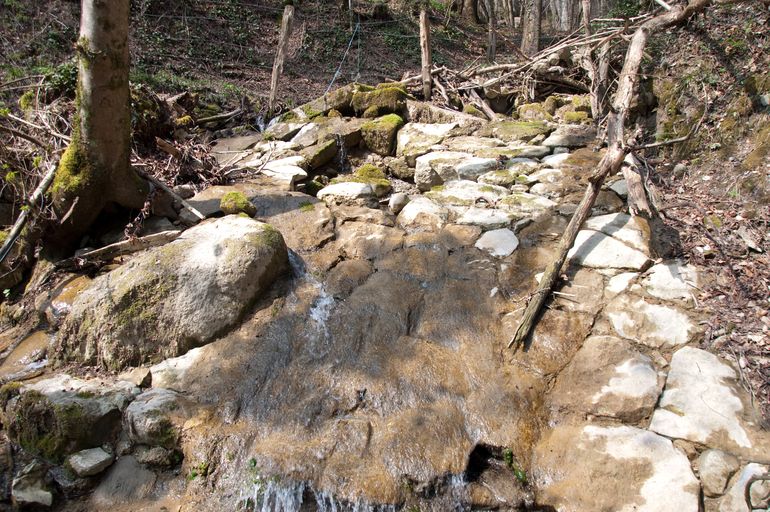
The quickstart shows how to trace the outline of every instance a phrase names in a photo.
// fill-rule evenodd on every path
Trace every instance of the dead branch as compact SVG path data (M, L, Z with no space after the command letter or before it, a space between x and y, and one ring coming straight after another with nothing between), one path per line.
M65 142L70 143L71 139L69 136L62 134L50 129L43 126L37 125L16 116L12 114L7 114L8 118L34 129L40 130L49 133L55 137L59 138Z
M645 47L650 33L682 22L694 14L703 10L711 4L712 0L693 0L686 5L677 5L669 11L645 21L634 33L620 74L618 89L614 97L612 111L608 116L608 149L594 173L589 179L589 184L579 205L560 241L555 260L547 267L538 287L526 308L521 321L508 345L517 348L524 346L548 297L560 274L569 250L573 245L580 228L588 216L606 177L610 174L618 171L630 149L625 145L623 136L625 119L633 98Z
M81 268L85 263L99 260L104 261L108 261L118 257L166 244L181 236L182 230L169 230L137 238L121 241L98 249L92 250L70 258L65 259L55 263L56 268L74 269Z
M32 136L22 132L16 130L12 128L0 125L0 130L5 131L10 134L19 137L28 141L44 149L48 148L43 142L36 138Z
M150 182L161 189L187 209L196 217L201 220L205 220L205 216L196 209L188 202L176 193L163 182L135 167L134 168L135 172L141 177Z
M194 124L198 126L205 124L222 121L226 121L231 119L243 113L243 109L239 108L235 110L230 112L229 112L199 119Z

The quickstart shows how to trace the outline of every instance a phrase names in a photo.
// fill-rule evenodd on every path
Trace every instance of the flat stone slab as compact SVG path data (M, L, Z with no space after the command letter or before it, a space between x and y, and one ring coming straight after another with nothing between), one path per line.
M496 257L506 257L513 253L519 245L519 241L515 234L510 229L499 229L485 232L476 242L474 247L483 250Z
M534 172L525 176L523 179L524 182L529 184L540 183L557 183L563 179L563 172L557 169L546 168Z
M537 489L538 504L562 511L620 511L649 512L672 511L698 511L699 484L684 453L674 447L671 441L652 432L628 426L612 427L587 426L558 426L543 437L535 449L532 465L534 483Z
M732 367L711 353L691 347L683 347L672 356L666 387L652 418L649 429L669 437L684 439L732 453L740 454L749 460L764 462L770 459L770 433L761 430L753 419L753 411L747 406L749 399L739 386L737 373Z
M498 206L505 209L518 218L530 217L536 217L548 212L555 207L557 203L544 197L524 192L516 192L504 198L499 202Z
M571 155L568 153L560 153L546 156L541 159L541 162L545 165L552 167L557 167L564 163Z
M488 137L466 136L460 136L447 139L442 142L442 144L447 150L452 151L465 152L474 154L485 149L501 147L505 144L499 139Z
M611 336L595 336L587 339L569 364L560 374L550 394L550 403L554 412L563 411L611 417L630 423L639 421L652 413L664 383L664 374L658 372L651 359L634 349L629 341Z
M739 468L739 462L736 457L720 450L710 449L705 451L698 457L698 467L699 475L705 495L709 497L715 497L723 494L730 478Z
M644 219L639 217L635 217L622 213L613 213L592 217L586 220L583 227L588 230L598 231L610 236L641 252L647 254L649 249L650 232L649 227Z
M365 199L374 196L374 191L371 185L365 183L347 182L343 182L326 186L317 193L317 197L325 201Z
M611 236L601 232L584 229L579 232L571 249L568 254L568 258L574 263L587 267L603 269L621 269L642 270L649 262L649 257L644 253L622 242Z
M444 151L436 151L416 158L415 173L415 183L421 190L426 191L437 185L454 180L475 180L481 175L498 167L499 163L496 158L481 158L468 153Z
M110 466L114 460L114 456L101 448L96 448L83 450L72 455L67 459L67 465L80 477L92 476L100 473Z
M397 143L396 156L401 157L405 157L410 166L414 166L416 158L429 152L431 147L441 142L452 130L458 126L457 123L444 123L438 124L416 123L408 123L397 133Z
M512 220L512 215L506 212L496 209L471 207L456 220L456 223L462 225L474 225L479 226L485 230L489 230L509 227Z
M642 282L642 285L649 294L657 298L668 300L681 300L692 299L692 293L697 289L699 281L698 274L696 270L693 266L684 264L678 261L657 264L650 268Z
M547 147L566 147L571 148L588 146L587 145L596 139L597 133L596 128L591 126L575 125L561 125L540 144Z
M627 295L619 295L605 308L605 312L612 326L619 336L623 337L654 348L679 346L691 341L697 332L697 327L690 317L680 309L673 306L667 306L650 303L641 298Z
M448 205L471 206L481 200L489 204L494 204L511 193L506 188L494 185L486 184L481 184L474 181L464 180L453 180L440 187L437 187L424 195L437 203Z

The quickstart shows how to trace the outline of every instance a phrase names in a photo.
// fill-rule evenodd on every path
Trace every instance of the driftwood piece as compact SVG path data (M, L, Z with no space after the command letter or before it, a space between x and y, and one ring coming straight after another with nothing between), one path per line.
M491 122L497 120L497 115L491 108L487 102L479 96L477 92L473 89L470 89L469 95L471 99L478 103L481 109Z
M430 101L432 94L432 53L430 39L430 25L427 10L424 6L420 11L420 31L421 63L421 73L423 92L425 101Z
M196 209L188 202L176 193L163 182L144 172L137 168L133 169L143 178L164 191L174 199L179 202L195 216L200 220L205 220L205 216Z
M287 3L284 8L278 46L273 66L271 80L271 86L269 94L268 107L268 115L272 115L275 109L275 102L277 93L279 76L282 72L286 55L288 51L289 38L294 12L294 5L291 3Z
M0 263L2 263L10 253L14 243L15 243L29 219L34 212L33 206L41 201L48 188L53 181L58 164L52 165L29 199L28 204L29 208L22 209L20 214L2 246L0 249Z
M180 236L182 232L181 230L169 230L137 238L126 240L112 244L65 259L54 264L58 268L77 268L82 267L84 263L100 260L105 261L136 252L167 244Z
M196 126L197 126L209 123L224 121L230 120L230 119L243 113L243 109L239 108L232 111L212 116L201 118L194 122Z
M635 32L631 40L619 78L618 89L614 97L612 111L608 116L608 149L594 173L589 179L589 184L577 210L570 221L560 241L556 258L547 268L538 287L532 296L525 310L521 321L508 345L517 349L526 346L526 341L535 325L541 310L552 290L560 274L568 252L574 243L578 231L589 214L606 176L619 170L629 149L624 143L623 136L625 119L633 99L638 78L638 74L648 37L651 32L677 24L708 7L713 0L694 0L686 5L677 5L669 11L646 21Z

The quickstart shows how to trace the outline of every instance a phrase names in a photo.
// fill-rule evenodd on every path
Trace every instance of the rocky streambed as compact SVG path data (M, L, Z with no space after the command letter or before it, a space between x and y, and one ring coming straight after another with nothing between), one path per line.
M94 279L71 275L35 302L51 328L25 339L6 332L3 390L3 498L19 505L71 510L547 510L746 511L745 484L770 465L770 440L740 382L739 369L699 347L701 335L695 291L709 277L683 261L667 259L655 229L625 212L625 184L614 176L574 244L566 271L525 352L506 348L530 295L580 197L587 174L601 157L583 98L563 96L519 109L518 118L493 122L411 101L401 88L349 86L295 110L264 133L219 140L215 150L220 163L242 174L241 183L205 189L187 200L209 219L183 232L175 241L119 261ZM750 490L755 506L768 496L770 486L760 480ZM179 229L156 218L157 229ZM194 222L183 209L180 221Z

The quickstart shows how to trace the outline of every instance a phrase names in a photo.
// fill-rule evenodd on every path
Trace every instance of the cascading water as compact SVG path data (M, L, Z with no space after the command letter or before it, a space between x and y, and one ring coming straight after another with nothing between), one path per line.
M328 321L335 303L334 297L327 293L322 283L309 272L301 258L293 251L289 251L289 261L294 275L299 281L313 289L316 296L311 307L307 313L314 326L315 333L320 340L310 340L312 344L321 341L324 346L328 345L329 338Z
M249 496L242 496L241 500L247 512L367 512L396 512L396 507L392 505L374 505L360 501L352 503L338 500L331 493L316 490L304 482L279 483L273 480L268 482L255 484Z

